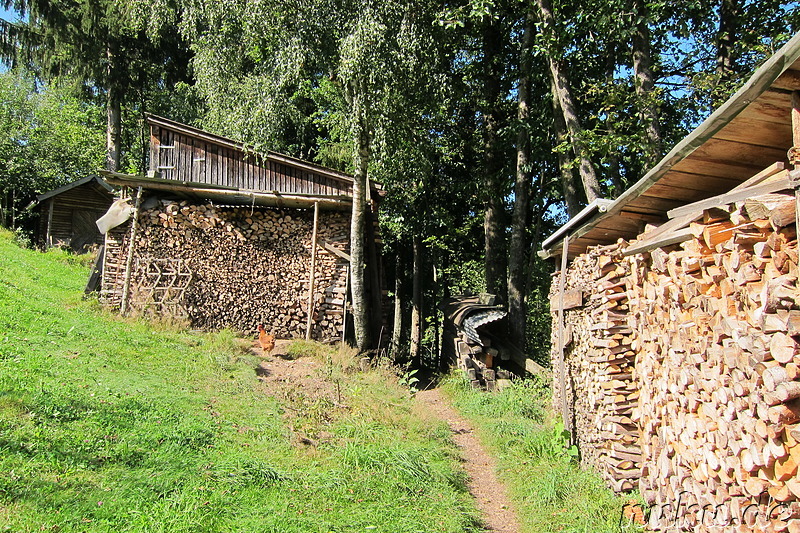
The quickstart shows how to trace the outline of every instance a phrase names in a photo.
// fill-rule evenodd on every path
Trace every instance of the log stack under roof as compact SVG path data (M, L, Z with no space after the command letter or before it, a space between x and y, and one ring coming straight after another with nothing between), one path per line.
M554 312L553 345L555 410L561 410L563 389L583 463L597 469L617 491L638 487L650 506L649 527L655 531L800 531L800 484L797 480L800 461L800 303L795 191L786 190L786 172L772 175L755 190L776 189L768 193L749 195L747 186L726 197L734 200L675 214L669 230L646 232L637 243L594 247L575 259L567 272L564 293L564 355L567 371L563 384L558 377L558 313ZM550 301L556 312L559 304L558 283L554 282Z
M562 411L562 390L566 390L568 418L567 425L573 424L575 441L581 452L581 463L599 471L611 487L618 491L632 490L636 485L640 474L640 453L637 428L631 416L639 394L632 373L634 353L632 347L632 331L628 323L629 316L626 287L627 265L622 259L622 244L592 248L574 260L567 272L564 293L564 327L553 326L553 367L555 375L554 398L556 411ZM564 339L565 380L559 378L558 333L560 329ZM558 283L553 282L551 294L551 308L556 311L560 299Z
M712 524L728 526L730 531L800 531L800 483L795 481L800 454L797 438L800 419L800 360L797 340L800 333L800 309L797 290L798 264L794 193L773 193L706 210L702 218L689 226L693 237L671 252L656 248L647 255L632 256L631 310L639 337L635 374L641 395L635 418L642 431L642 452L646 459L640 486L645 499L654 506L649 525L660 532L678 524L696 531L712 530Z
M270 332L281 338L294 338L305 336L310 275L313 214L307 210L229 207L164 200L140 212L130 288L130 307L135 312L188 319L193 327L208 329L232 328L244 332L254 330L258 323L264 323ZM321 340L341 338L348 261L336 253L344 254L349 244L349 218L347 213L324 211L320 213L316 266L312 338ZM127 256L127 237L131 225L125 224L109 232L109 241L120 242L106 262L106 274L103 290L111 303L118 303L122 276L110 276L124 267L118 264Z

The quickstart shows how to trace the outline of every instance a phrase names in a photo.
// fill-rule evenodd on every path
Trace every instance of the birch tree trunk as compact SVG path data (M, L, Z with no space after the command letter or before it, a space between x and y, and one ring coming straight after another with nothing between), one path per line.
M557 58L555 51L551 50L547 53L550 73L566 126L574 152L579 161L579 172L587 200L590 203L601 196L600 186L591 160L588 148L582 138L583 131L575 103L572 96L566 72L566 67L561 60ZM548 33L551 42L555 36L555 23L552 6L549 0L537 0L537 5L539 9L540 19L543 24L543 31Z
M110 45L107 49L108 66L107 67L108 79L107 102L107 140L106 169L110 171L115 172L120 169L121 141L121 98L120 91L116 84L116 63L117 59L116 54Z
M533 14L529 11L526 17L522 40L520 64L520 77L518 91L517 119L519 123L516 142L517 155L511 240L509 248L509 268L508 285L509 333L511 342L524 352L527 315L525 281L526 250L530 184L531 180L530 143L528 131L526 127L530 112L529 106L530 93L531 53L534 19Z
M391 345L391 350L392 357L396 360L401 350L402 337L403 313L403 280L405 276L405 266L399 251L396 259L394 297L394 312Z
M351 223L351 241L350 245L351 265L351 296L352 300L356 346L359 352L364 352L371 347L370 328L368 309L368 302L365 289L365 271L366 267L365 256L366 191L368 177L367 171L371 153L369 133L360 105L356 104L355 108L358 115L356 161L353 185L353 199Z

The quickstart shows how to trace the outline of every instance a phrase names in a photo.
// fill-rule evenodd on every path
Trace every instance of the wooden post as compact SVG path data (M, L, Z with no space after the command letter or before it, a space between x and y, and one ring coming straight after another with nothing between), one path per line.
M572 427L567 399L566 386L567 382L564 349L564 300L566 281L566 273L568 257L569 237L568 235L564 238L562 246L561 268L559 280L558 313L557 336L558 334L558 370L559 388L561 396L561 413L564 429L572 435Z
M306 333L306 340L311 340L311 335L312 321L314 306L314 296L315 280L316 260L317 238L318 229L319 207L319 202L314 202L314 213L312 239L310 276L309 283L309 290Z
M788 153L789 162L792 166L794 171L800 170L800 91L793 91L791 100L792 104L791 116L792 130L792 146ZM793 177L795 193L795 218L796 228L800 231L800 183Z
M346 280L345 291L343 296L342 313L343 322L342 329L342 333L341 342L344 346L346 336L347 312L347 300L350 288L350 266L349 263L346 267Z
M45 249L49 249L52 245L52 224L55 198L49 198L48 212L47 227L45 241Z
M131 274L136 234L138 227L138 219L142 193L142 187L138 186L134 210L128 249L128 254L126 260L126 265L123 284L123 289L121 298L120 311L121 315L125 315L128 309L128 301L130 289Z

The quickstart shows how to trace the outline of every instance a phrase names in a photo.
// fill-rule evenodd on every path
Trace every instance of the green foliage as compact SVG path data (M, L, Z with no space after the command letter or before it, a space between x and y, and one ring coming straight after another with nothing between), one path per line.
M0 224L11 226L12 212L18 226L31 214L23 209L36 195L83 177L96 171L102 164L104 153L103 130L96 125L101 122L102 110L93 105L84 103L76 89L65 80L44 86L36 83L31 75L20 70L11 70L0 73L0 206L4 212L0 215Z
M421 531L476 532L481 530L446 428L414 414L408 393L391 373L378 369L363 373L349 371L353 354L314 343L297 343L297 356L317 359L322 379L330 373L343 376L340 408L329 404L321 417L309 390L287 397L268 395L240 343L230 331L208 334L162 328L110 316L80 296L89 268L58 249L42 254L15 246L10 232L0 229L0 471L0 523L10 531L266 531L285 532L377 530L405 533ZM291 436L300 424L320 441L314 449L291 445Z

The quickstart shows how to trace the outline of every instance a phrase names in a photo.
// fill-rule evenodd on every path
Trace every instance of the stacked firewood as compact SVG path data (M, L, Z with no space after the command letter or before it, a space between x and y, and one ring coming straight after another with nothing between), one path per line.
M141 211L134 251L135 260L131 284L131 309L142 311L155 305L163 312L177 303L158 300L164 296L178 298L193 327L204 329L232 328L244 332L254 330L257 323L264 323L271 334L285 338L305 336L310 277L313 213L307 210L228 207L163 200ZM323 340L338 338L341 334L348 262L329 250L346 251L349 239L349 221L345 213L322 211L320 215L316 265L312 338ZM191 277L186 288L176 282L174 272L182 272ZM168 287L168 292L160 291L154 284Z
M800 531L800 482L796 481L800 454L800 362L798 340L800 333L800 302L797 291L798 261L794 193L776 194L753 198L730 206L705 211L701 220L691 225L693 238L672 249L654 249L648 255L631 256L630 304L638 337L635 377L641 388L638 407L633 418L642 430L642 453L646 460L640 486L642 493L652 506L650 525L654 530L735 531Z
M567 273L563 299L559 293L559 283L555 279L551 291L551 305L554 321L558 321L558 307L563 300L565 309L563 330L554 322L552 351L554 375L559 373L558 332L562 330L566 371L565 380L555 375L554 398L556 411L561 413L562 389L566 390L567 404L583 466L591 466L601 473L611 487L618 491L632 490L636 485L641 472L641 457L638 441L638 430L631 417L638 398L637 387L633 380L634 353L632 332L628 323L629 314L626 287L627 269L622 257L623 242L612 245L592 248L574 260Z
M499 360L499 353L497 349L491 347L490 339L482 339L482 344L475 341L462 332L457 332L452 335L455 348L456 360L458 368L463 371L466 378L470 381L473 388L491 391L498 389L498 384L513 378L514 374L504 368L496 368Z

